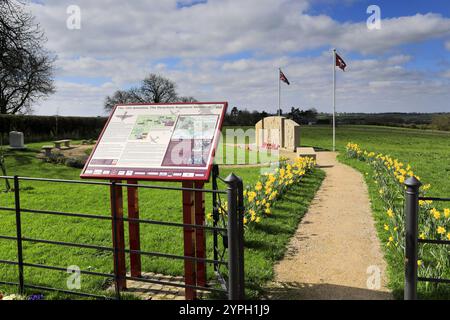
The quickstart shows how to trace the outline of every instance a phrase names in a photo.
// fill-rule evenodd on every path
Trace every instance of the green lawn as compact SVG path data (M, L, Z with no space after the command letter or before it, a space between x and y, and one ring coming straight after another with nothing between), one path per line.
M362 126L344 126L337 129L337 149L344 152L346 143L350 141L360 144L362 148L391 155L412 166L414 171L423 181L432 185L430 196L450 196L450 133L386 127ZM246 262L247 296L256 297L260 294L264 283L273 278L273 264L283 256L288 241L309 204L324 175L322 171L317 170L300 185L285 196L274 209L271 217L246 232ZM26 208L67 211L109 215L109 192L103 187L53 184L37 182L24 182L22 186L22 205ZM63 217L39 216L23 213L24 236L46 239L105 245L111 246L111 223ZM61 249L50 245L32 244L26 243L25 248L25 261L33 263L42 263L64 267L74 264L91 271L112 272L112 256L99 251L67 248ZM68 179L77 179L81 170L43 163L35 159L35 154L44 143L30 145L32 151L10 154L7 158L8 173L29 176ZM140 197L141 217L145 218L181 222L181 198L179 192L148 190L141 190ZM182 232L172 228L142 225L142 250L181 254ZM377 200L376 189L367 166L361 162L347 160L340 155L339 159L364 173L369 187L376 224L380 238L385 240L382 206ZM313 146L328 150L332 148L332 131L330 127L312 126L302 126L302 146ZM25 280L29 283L65 288L67 274L53 271L31 269L26 268ZM182 262L146 257L143 261L144 270L177 275L182 274ZM389 265L390 285L397 297L401 297L403 281L403 262L392 258L387 253L386 258ZM241 176L246 184L252 184L259 178L259 168L222 169L221 176L225 176L232 171ZM82 276L82 290L102 294L103 280L96 277ZM0 234L14 235L14 217L9 213L0 211ZM0 259L16 259L15 242L0 240ZM0 266L0 280L16 281L17 273L14 267ZM0 194L0 206L13 206L13 195ZM435 297L440 290L425 291L421 286L422 297ZM211 198L207 197L207 211L211 210ZM208 248L211 253L211 237L208 237ZM15 288L0 288L11 291Z
M365 150L388 154L407 164L411 165L415 174L419 175L424 183L431 183L430 195L438 197L450 197L450 133L397 128L368 126L346 126L337 128L337 147L340 152L339 160L359 170L363 175L368 186L371 199L373 212L379 237L385 244L388 236L383 227L386 222L386 214L378 193L378 187L374 182L373 171L366 163L345 157L345 144L350 141L357 143ZM389 284L396 298L403 299L404 276L403 259L389 251L385 249L385 257L388 264ZM302 145L314 146L326 149L332 149L332 133L331 128L319 127L304 127L302 133ZM450 299L450 285L437 285L426 283L419 283L419 298L439 298ZM449 203L438 203L434 204L440 207L450 207Z
M343 126L337 128L336 137L338 151L345 151L345 145L350 141L357 143L364 149L371 151L385 153L397 158L402 161L411 165L415 173L420 176L423 181L432 185L429 195L438 196L450 196L450 132L428 131L401 128L368 126ZM323 148L328 150L332 149L332 131L330 127L314 126L302 126L301 144L305 146L313 146Z
M247 230L245 248L245 265L248 297L256 297L260 295L264 283L272 279L274 263L283 256L288 241L322 181L324 174L321 170L315 170L312 174L306 177L301 185L297 186L282 199L273 209L273 215ZM21 182L21 204L23 208L63 211L67 212L109 215L109 190L103 186L66 185L43 182ZM111 229L110 222L76 218L23 213L22 221L24 237L107 246L111 246ZM24 242L24 260L29 263L53 265L65 268L71 265L77 265L83 270L111 273L113 268L111 253L94 250L62 247ZM48 143L29 144L29 150L25 152L12 152L7 155L6 160L9 175L65 179L78 179L80 170L58 165L44 163L34 157L41 146ZM141 189L140 196L141 218L168 221L181 222L181 192ZM182 230L165 226L141 225L141 250L182 255ZM25 281L29 284L66 288L67 274L62 272L30 268L25 268ZM183 272L183 261L150 257L143 257L143 270L180 276ZM82 275L82 291L87 292L105 294L103 288L108 285L103 278ZM242 177L246 185L256 183L260 173L260 168L222 169L221 176L225 176L232 172ZM15 236L15 219L12 213L0 210L0 234ZM16 243L11 241L0 240L0 260L16 260ZM0 281L17 281L17 268L0 264ZM14 207L13 193L4 194L0 195L0 206ZM212 256L212 237L208 236L207 245L210 259ZM211 212L211 196L206 197L207 212ZM0 287L0 291L14 292L14 287ZM60 298L65 296L47 293L47 298ZM211 266L208 275L212 277Z

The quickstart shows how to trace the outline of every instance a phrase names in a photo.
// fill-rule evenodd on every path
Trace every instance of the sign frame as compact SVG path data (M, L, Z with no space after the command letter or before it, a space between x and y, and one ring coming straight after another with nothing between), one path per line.
M80 175L80 179L107 180L124 180L147 181L154 181L158 182L169 181L175 182L192 181L200 181L205 182L209 181L217 149L225 115L228 108L228 102L221 101L223 102L186 102L164 103L141 103L119 104L114 107L86 163ZM117 108L121 106L159 106L190 105L208 105L211 104L218 104L223 105L222 112L219 117L211 145L211 157L208 157L209 162L207 165L204 177L191 177L159 176L132 176L107 174L103 175L95 174L87 174L85 173L103 137L105 132L108 127ZM174 169L177 170L184 170L181 166L180 169Z

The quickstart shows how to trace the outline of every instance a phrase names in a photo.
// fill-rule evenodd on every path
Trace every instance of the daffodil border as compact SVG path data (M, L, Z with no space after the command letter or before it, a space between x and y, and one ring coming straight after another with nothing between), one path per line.
M276 169L271 173L262 174L260 178L254 185L250 185L245 188L243 192L244 196L244 225L246 228L253 224L260 223L265 218L271 215L273 205L287 192L295 185L299 184L304 176L313 170L316 165L315 159L308 157L298 157L295 161L291 161L285 158L281 158ZM227 211L227 203L223 202L221 207L219 207L219 214L226 219ZM212 221L212 212L207 215L208 221Z
M373 168L374 172L375 183L378 187L378 194L383 203L386 214L386 219L384 225L384 230L387 234L387 240L385 244L388 249L399 255L404 256L405 219L404 204L404 182L408 177L413 176L420 180L419 176L415 175L410 165L404 163L390 156L361 149L359 145L355 143L349 142L346 147L346 155L350 158L366 162ZM419 217L419 237L423 239L429 239L450 240L450 208L439 208L435 207L432 201L419 201L420 210ZM418 263L420 275L426 277L445 277L449 275L450 269L450 253L446 246L439 246L428 244L424 244L420 246ZM421 197L425 196L432 186L429 184L423 184L421 191Z

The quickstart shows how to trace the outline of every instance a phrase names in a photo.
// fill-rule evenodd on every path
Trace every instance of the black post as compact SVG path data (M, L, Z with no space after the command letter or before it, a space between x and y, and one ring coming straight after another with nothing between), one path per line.
M214 192L212 196L213 200L213 227L217 227L219 219L218 207L217 198L217 194ZM219 258L218 253L218 233L216 229L214 229L213 232L213 259L217 262ZM219 168L217 164L214 164L212 170L212 189L214 190L218 190L217 178L219 175ZM214 263L214 271L218 272L219 267L218 263Z
M119 268L118 245L117 222L117 209L115 205L112 205L111 210L112 208L113 224L112 231L113 235L114 253L114 265L115 273L114 271L115 277L115 290L116 298L117 300L121 300L120 288L119 283L120 279L118 273ZM111 198L115 200L117 196L116 191L116 183L114 180L111 184Z
M238 248L239 256L238 260L239 266L239 300L243 300L245 296L245 282L244 263L245 259L244 258L244 209L245 211L244 204L243 187L243 183L242 178L238 177L238 234Z
M19 283L19 293L22 295L24 292L24 285L23 262L23 252L22 241L21 218L20 194L19 177L14 175L14 182L15 202L16 224L17 249L18 261Z
M237 199L239 178L232 173L225 180L228 186L227 188L228 202L228 259L229 281L228 291L229 296L229 300L239 300L239 261L238 227L238 212L237 214L238 206Z
M405 251L405 277L404 300L417 300L417 279L418 277L417 272L418 268L417 264L418 256L418 215L419 207L418 203L419 199L419 190L422 183L414 177L410 177L405 182L406 187L405 196L405 216L406 220Z

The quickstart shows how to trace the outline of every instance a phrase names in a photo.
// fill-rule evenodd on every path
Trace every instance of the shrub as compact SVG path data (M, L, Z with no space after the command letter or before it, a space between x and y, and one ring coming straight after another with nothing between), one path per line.
M448 115L439 115L433 116L432 121L432 126L434 129L446 131L450 131L450 115L446 114Z
M98 117L68 117L42 116L16 115L0 115L0 134L3 138L3 142L7 143L10 131L19 131L24 133L26 142L32 142L41 141L64 138L79 139L88 139L99 135L106 122L106 118Z
M87 160L87 157L82 157L84 158L68 158L65 160L65 164L66 166L75 168L80 169L84 168L84 166Z

